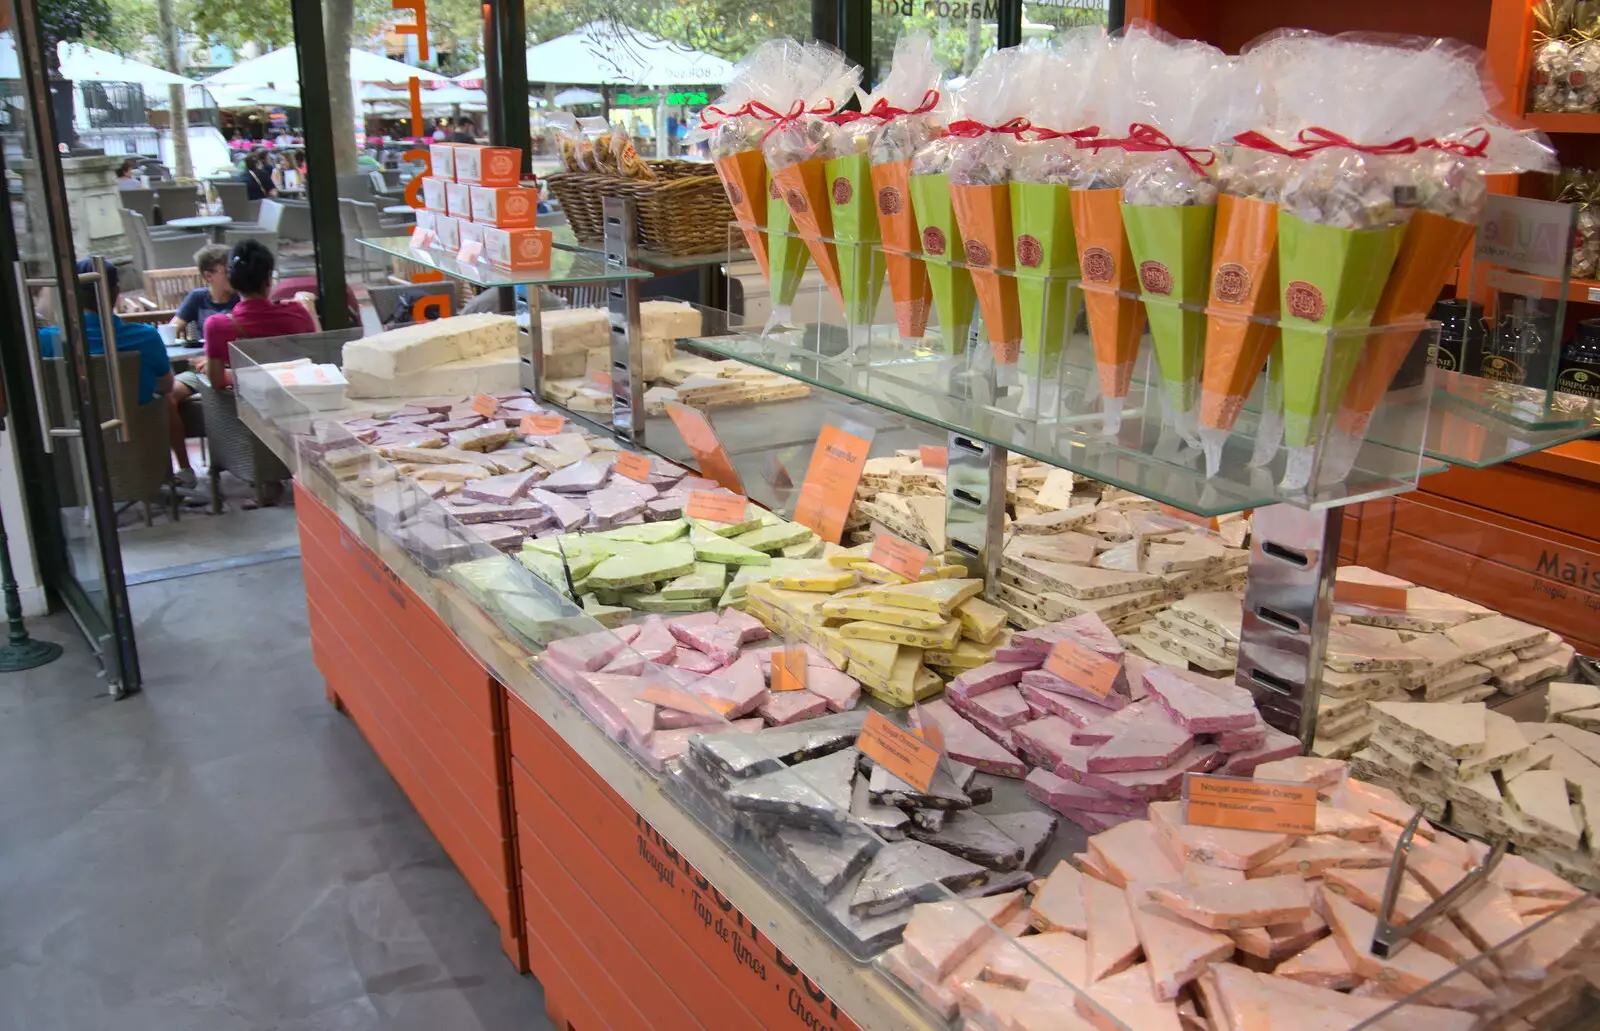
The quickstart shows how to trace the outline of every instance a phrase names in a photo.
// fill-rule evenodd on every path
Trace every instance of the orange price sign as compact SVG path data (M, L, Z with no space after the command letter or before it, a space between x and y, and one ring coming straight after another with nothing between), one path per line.
M1233 829L1306 835L1315 832L1318 801L1316 785L1190 773L1185 778L1186 820L1188 824Z
M810 528L827 542L838 544L871 444L870 440L831 425L825 425L812 454L809 467L796 504L794 521Z
M946 469L948 465L948 451L947 447L923 445L919 447L921 463L928 469Z
M591 384L603 390L608 391L612 390L613 386L612 378L610 374L602 370L592 370L588 375Z
M730 704L719 705L717 700L703 698L683 690L658 683L653 683L640 690L636 696L636 700L692 713L711 711L725 712L732 708Z
M674 402L667 402L666 411L698 463L701 475L736 493L743 493L742 483L731 460L706 415L699 410Z
M1216 517L1203 517L1166 504L1159 504L1159 511L1163 514L1175 519L1212 530L1217 530L1219 525Z
M1408 608L1409 592L1406 588L1341 581L1336 580L1334 587L1334 602L1369 608L1404 611Z
M1109 696L1115 686L1115 680L1120 668L1118 663L1070 640L1058 640L1053 647L1044 666L1046 671L1087 690L1102 698Z
M912 582L919 580L930 557L929 552L891 534L880 533L875 537L869 559Z
M562 431L566 420L562 417L553 415L527 414L522 417L519 424L519 434L524 435L553 435Z
M479 393L472 398L471 407L474 412L486 418L492 418L498 410L499 404L497 399L487 394Z
M926 791L931 783L940 758L940 750L917 733L899 727L876 711L869 711L857 741L857 747L890 773L912 785L920 791Z
M774 691L792 691L803 690L806 685L807 658L805 649L796 647L776 650L772 651L772 667L770 681L770 689Z
M613 468L616 473L639 482L647 481L651 472L651 460L647 457L633 452L619 452L616 457Z
M945 751L945 740L942 731L936 723L925 715L925 711L921 705L917 703L916 708L918 728L917 733L939 751L942 755Z
M744 521L749 501L743 496L707 491L691 491L685 511L686 516L724 523L739 523Z

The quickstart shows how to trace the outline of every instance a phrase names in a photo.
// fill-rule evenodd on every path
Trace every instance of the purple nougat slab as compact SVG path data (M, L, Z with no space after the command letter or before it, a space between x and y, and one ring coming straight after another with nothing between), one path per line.
M1221 764L1226 757L1213 745L1198 745L1181 761L1166 769L1108 773L1087 770L1088 758L1094 748L1074 745L1054 772L1058 775L1118 797L1151 800L1175 799L1180 792L1183 775L1189 772L1208 772Z
M445 413L427 412L404 412L396 414L395 421L419 425L429 425L443 422L446 418Z
M632 644L632 649L647 661L660 664L669 664L677 651L677 642L664 622L658 617L653 617L640 625L640 632Z
M585 460L569 465L553 473L540 484L544 489L560 493L587 493L598 490L604 486L611 473L611 465Z
M685 625L681 623L669 623L670 633L682 644L714 659L723 665L731 663L738 657L740 646L738 634L715 624L709 625Z
M714 481L692 475L683 475L678 484L678 489L686 494L691 491L724 492L722 485Z
M1145 686L1176 723L1192 733L1213 733L1227 731L1246 730L1254 726L1258 718L1254 705L1242 707L1203 689L1170 669L1158 667L1145 673Z
M1033 688L1025 682L1019 686L1019 691L1031 707L1042 714L1057 715L1077 727L1083 727L1112 715L1117 710L1077 697Z
M1139 721L1149 719L1170 723L1170 719L1150 699L1131 703L1104 719L1087 725L1074 733L1073 744L1091 746L1105 743Z
M639 676L644 673L649 663L646 658L630 648L622 652L603 668L600 673Z
M685 728L683 729L662 729L654 733L645 755L641 757L648 767L655 772L662 772L668 762L681 756L688 750L688 742L696 734L702 732L697 728Z
M1268 726L1257 716L1256 723L1248 729L1223 732L1213 735L1212 740L1222 751L1230 753L1255 751L1266 745Z
M993 651L992 662L1022 662L1031 663L1031 668L1038 668L1042 666L1050 650L1051 644L1045 641L1029 639L1019 640L1014 635L1007 643Z
M430 428L445 434L471 429L483 424L486 420L481 415L471 414L434 423Z
M655 728L656 705L638 699L637 695L645 686L646 681L636 676L621 676L603 673L592 673L585 676L592 689L617 712L626 727L628 738L637 744L648 747Z
M1120 709L1128 705L1129 699L1125 694L1115 690L1103 697L1091 690L1042 669L1037 669L1024 674L1020 683L1031 688L1081 698L1110 709Z
M533 519L544 513L545 509L543 505L531 500L506 504L473 504L467 505L451 504L446 507L449 513L465 525Z
M572 500L546 490L541 487L531 491L528 497L546 508L563 530L569 529L581 523L587 518L588 512L586 506L577 504Z
M857 680L845 673L832 669L808 664L806 674L806 690L823 697L831 711L844 712L853 709L859 700L861 688Z
M808 690L792 691L768 692L767 698L758 708L758 713L770 724L775 726L784 725L823 715L828 709L827 699Z
M507 552L519 549L525 536L523 532L504 523L491 523L468 525L467 530L472 534L498 550Z
M646 516L649 521L660 521L678 518L682 515L687 503L687 497L676 493L669 493L647 503L646 510Z
M918 727L923 719L939 728L944 740L945 751L949 758L995 775L1021 779L1026 773L1026 766L1011 752L1003 748L964 718L942 699L934 699L914 707L912 717Z
M1193 734L1175 723L1148 722L1128 728L1125 732L1098 746L1092 751L1087 761L1089 772L1114 773L1147 770L1165 770L1194 748Z
M1038 662L1025 661L1013 662L990 662L962 673L950 681L946 688L953 694L969 698L1010 685L1017 684L1028 671L1037 669L1043 660L1041 656Z
M610 630L603 630L598 632L552 641L546 649L548 655L570 668L582 671L595 671L601 669L619 654L628 642Z
M1021 724L1014 730L1019 752L1023 758L1034 765L1053 770L1062 761L1064 750L1071 747L1071 734L1075 728L1073 724L1059 716L1050 715Z
M679 647L670 663L672 667L702 674L714 672L722 668L723 664L720 660L701 653L689 647Z
M1048 769L1036 769L1030 772L1024 783L1025 794L1057 811L1072 810L1115 814L1142 818L1148 814L1148 801L1118 797L1060 777Z
M594 491L587 496L592 517L596 522L609 525L633 516L641 516L650 498L646 498L641 491L625 485L615 483L609 487ZM651 491L653 497L653 490L641 484L637 486Z
M460 492L462 498L486 504L507 504L522 498L531 490L542 474L529 471L492 476L466 483Z
M770 695L754 659L737 662L712 674L705 675L687 685L690 692L706 700L709 706L718 711L727 719L732 720L753 713Z
M1247 752L1240 752L1229 756L1222 772L1227 774L1247 777L1253 775L1256 767L1267 762L1299 755L1301 748L1299 740L1273 728L1267 727L1265 743L1261 747Z
M721 616L715 612L701 612L672 617L666 620L666 624L669 629L676 627L715 626L720 622Z
M756 618L736 609L730 608L723 611L718 623L720 627L736 634L741 645L764 639L770 636L770 630Z
M1016 749L1015 730L994 722L987 717L976 712L961 713L972 725L1008 752L1015 753Z
M690 712L663 706L657 708L656 719L657 729L677 729L723 723L721 717L709 712Z
M951 698L950 703L976 722L1009 728L1014 728L1028 720L1030 716L1028 705L1016 688L1007 686L958 703L958 698Z

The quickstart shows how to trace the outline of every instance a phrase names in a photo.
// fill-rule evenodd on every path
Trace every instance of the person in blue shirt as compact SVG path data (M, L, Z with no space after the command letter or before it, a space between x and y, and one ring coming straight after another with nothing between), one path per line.
M142 405L172 393L174 378L165 345L159 333L153 326L126 322L113 313L112 322L116 348L119 352L136 351L140 354L139 389L138 403ZM93 283L80 283L78 287L79 304L82 311L87 350L92 355L104 354L104 346L97 294ZM58 357L61 352L61 328L53 326L40 330L40 349L44 357ZM113 311L120 292L117 268L108 263L106 267L107 286ZM80 275L95 271L92 261L86 257L77 262L76 270ZM169 423L176 422L181 436L181 424L174 406L169 413Z

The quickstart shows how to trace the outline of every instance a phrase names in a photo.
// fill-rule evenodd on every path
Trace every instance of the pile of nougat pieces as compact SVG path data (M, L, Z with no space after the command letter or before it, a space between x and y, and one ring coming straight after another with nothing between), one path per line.
M1383 608L1338 602L1328 640L1313 753L1324 757L1349 758L1366 749L1376 725L1369 708L1372 703L1390 701L1466 704L1525 693L1568 672L1576 651L1552 631L1499 614L1493 609L1360 566L1343 566L1337 572L1337 581L1397 590L1407 599L1404 608Z
M1179 801L1153 803L1147 817L1091 836L1085 851L1022 890L977 900L947 900L919 905L882 965L944 1019L962 1018L966 1027L1037 1029L1137 1028L1141 1031L1241 1031L1246 1028L1352 1028L1409 1000L1375 1027L1518 1031L1557 1026L1584 1004L1586 988L1600 978L1591 950L1600 939L1600 904L1574 885L1517 855L1505 855L1483 884L1385 958L1371 948L1391 856L1413 809L1393 793L1350 777L1343 761L1298 756L1260 766L1257 777L1317 787L1316 833L1305 836L1189 825ZM1398 918L1413 917L1462 878L1487 850L1423 821L1393 910Z

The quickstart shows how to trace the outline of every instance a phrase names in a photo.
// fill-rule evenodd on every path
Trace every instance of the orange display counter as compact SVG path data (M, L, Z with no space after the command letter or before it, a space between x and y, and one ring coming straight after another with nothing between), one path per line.
M776 922L749 919L631 806L518 694L502 685L399 575L309 489L296 494L313 652L331 701L352 718L489 911L512 964L539 977L552 1021L563 1031L653 1031L696 1028L854 1031L856 1024L770 940Z

